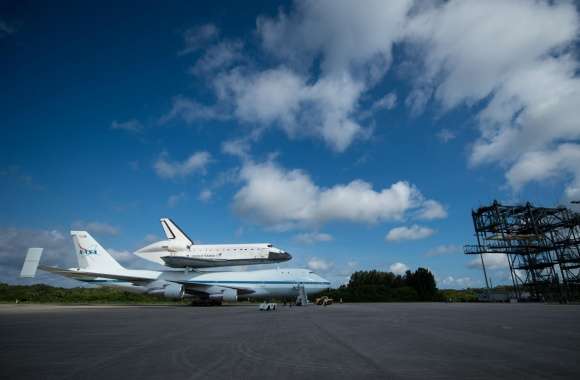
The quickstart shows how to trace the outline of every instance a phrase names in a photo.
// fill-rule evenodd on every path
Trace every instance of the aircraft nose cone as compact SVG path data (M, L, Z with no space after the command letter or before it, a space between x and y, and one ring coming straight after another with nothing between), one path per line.
M284 251L277 252L271 251L270 253L269 251L268 259L274 261L287 261L291 259L292 257L288 252L284 252Z

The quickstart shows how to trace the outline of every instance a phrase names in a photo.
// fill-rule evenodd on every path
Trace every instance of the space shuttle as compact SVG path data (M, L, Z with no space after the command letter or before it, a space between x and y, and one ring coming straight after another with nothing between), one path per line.
M138 250L134 254L146 260L172 268L205 268L262 264L274 264L290 260L292 256L287 252L268 243L244 244L196 244L169 218L159 219L167 239L150 244Z
M180 299L189 298L217 304L236 301L240 298L264 299L294 297L320 293L330 287L330 282L308 269L294 268L282 268L247 271L209 271L166 269L162 270L134 269L125 268L86 231L71 231L78 267L67 268L40 265L43 248L30 248L25 258L20 275L23 278L34 278L38 270L69 278L88 284L118 288L125 291L162 296L168 299ZM167 226L174 234L169 240L175 246L183 243L182 232L174 228L169 220ZM210 259L201 255L201 264L207 264ZM165 256L172 257L168 251L163 251L158 253ZM184 250L185 257L193 251ZM245 245L260 247L262 245Z

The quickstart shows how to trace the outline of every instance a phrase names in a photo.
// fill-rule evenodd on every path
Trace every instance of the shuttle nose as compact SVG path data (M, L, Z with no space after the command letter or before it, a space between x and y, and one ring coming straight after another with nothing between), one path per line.
M268 257L269 260L274 261L287 261L293 258L292 257L288 252L287 252L280 250L276 251L270 251Z

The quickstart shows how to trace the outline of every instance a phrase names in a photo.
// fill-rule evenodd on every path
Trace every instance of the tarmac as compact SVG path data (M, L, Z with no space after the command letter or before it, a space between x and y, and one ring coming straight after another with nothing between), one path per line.
M580 305L507 304L390 303L386 304L347 304L327 306L281 307L274 312L259 311L257 305L208 307L166 306L90 306L0 305L0 379L127 379L349 379L358 378L405 379L576 378L580 378Z

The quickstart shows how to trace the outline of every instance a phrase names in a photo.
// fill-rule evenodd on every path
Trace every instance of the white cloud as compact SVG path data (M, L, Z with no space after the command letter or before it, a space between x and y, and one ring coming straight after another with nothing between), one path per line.
M119 122L115 120L113 121L111 125L111 129L116 130L123 130L129 132L133 132L133 133L142 131L143 127L143 126L139 121L135 119L131 119L124 122Z
M39 247L44 248L41 261L42 265L58 265L62 267L69 267L77 265L74 254L72 241L60 231L56 230L34 230L9 228L7 229L0 229L0 282L27 284L40 282L58 286L79 286L78 282L47 274L41 271L38 271L35 279L20 279L19 274L28 248L33 247Z
M244 59L242 52L244 45L241 41L222 41L206 49L204 55L200 58L199 58L191 69L191 73L195 75L206 75L212 72L229 68L231 65Z
M462 252L462 246L453 244L445 244L443 245L439 245L429 250L425 253L425 256L432 257L441 256L460 253Z
M371 184L361 180L354 180L347 184L338 184L328 188L322 188L316 185L306 173L300 170L287 170L271 162L259 164L246 162L240 172L240 178L244 184L234 197L234 209L240 215L272 228L283 229L307 225L317 225L334 220L340 220L361 223L375 223L381 221L402 220L410 210L420 213L427 201L417 188L407 182L401 181L381 190L374 190Z
M220 30L213 24L208 24L210 23L192 28L186 30L183 35L184 43L184 47L179 53L179 55L184 55L192 53L200 49L209 42L210 42L219 36Z
M203 189L199 194L198 199L204 202L206 202L210 200L212 198L213 194L211 190L209 189Z
M175 96L172 101L172 107L169 112L162 116L159 121L160 124L164 124L176 119L182 119L186 124L191 124L197 121L216 120L225 120L229 119L229 115L216 107L202 104L194 100L181 96Z
M250 147L249 140L244 138L240 138L242 139L227 140L222 143L222 152L245 159L249 157L249 153Z
M328 270L332 268L334 264L333 263L323 259L314 257L309 260L307 264L308 268L309 268L314 271L319 271L323 272Z
M90 222L82 221L75 221L72 226L74 229L81 230L85 230L91 233L105 235L110 235L114 236L119 234L119 228L114 226L107 223L100 222L96 221L88 221Z
M417 216L419 219L430 220L438 219L442 219L447 217L447 213L445 209L439 202L432 200L425 200L422 205L421 209L418 212Z
M399 262L398 262L391 264L389 267L389 271L395 274L396 275L404 275L407 270L409 270L409 268L406 264Z
M563 144L573 142L580 138L580 126L575 115L580 106L580 81L577 77L578 62L567 52L577 39L580 22L576 10L572 2L524 1L503 1L449 1L424 9L411 19L406 30L407 40L413 42L420 52L424 65L417 76L415 94L424 106L431 95L446 111L461 105L476 106L481 109L477 118L480 134L471 151L470 162L475 165L486 163L497 163L508 168L507 180L513 186L521 186L530 181L545 178L546 172L538 169L530 170L521 178L512 178L516 167L524 165L538 152L549 154L559 151ZM554 168L553 174L570 173L571 157L560 156L560 165ZM573 172L576 184L577 172Z
M509 264L508 260L507 255L503 254L483 254L483 258L485 265L486 269L490 270L505 269L509 269ZM481 259L479 255L477 255L473 259L472 258L466 266L471 269L476 269L481 268Z
M421 226L415 224L409 227L403 226L394 228L389 231L385 237L385 240L390 241L413 240L418 240L426 238L434 234L436 231L430 228Z
M369 134L352 117L364 86L360 81L356 81L347 73L333 79L321 78L310 85L308 78L286 67L281 67L256 73L246 73L236 70L220 75L215 81L215 89L221 101L233 107L233 112L240 121L250 124L258 123L260 128L279 125L290 137L303 136L315 136L321 138L336 151L343 151L357 138L364 138Z
M397 101L397 97L395 93L392 92L387 94L383 97L374 102L371 108L375 111L378 110L385 109L389 110L393 109L396 105Z
M313 232L309 232L311 233L307 233L297 234L293 239L301 243L307 244L311 244L319 242L325 242L332 241L333 239L332 235L325 233Z
M459 288L459 289L472 287L476 284L474 280L470 277L458 277L448 276L441 280L441 284L445 287L452 288Z
M456 138L456 134L448 129L444 128L439 131L436 136L442 143L446 143Z
M163 152L154 164L154 169L158 176L165 178L170 178L185 177L194 173L205 173L207 165L211 162L211 154L205 151L201 151L193 154L183 162L173 161L168 160L167 154Z
M171 195L168 197L167 204L170 208L174 208L175 207L180 203L186 199L186 194L183 192L180 193Z
M365 2L365 7L345 1L296 2L289 12L280 11L277 17L259 17L257 21L257 34L262 44L266 60L274 62L270 68L257 69L255 64L245 64L241 44L226 41L213 45L197 63L193 70L197 74L207 69L216 73L212 81L217 101L217 108L188 103L186 108L191 120L224 118L231 115L253 128L254 133L270 127L280 127L290 138L306 136L320 138L335 151L344 151L357 139L366 139L372 131L359 124L356 115L362 95L383 77L391 62L392 43L401 38L406 14L412 4L411 0L392 2L374 0ZM394 108L397 97L391 92L371 106L374 110ZM172 110L169 115L179 113ZM230 68L234 62L238 66Z
M560 144L556 149L549 151L533 151L524 153L506 173L506 178L511 187L517 190L527 183L533 181L543 181L560 176L565 173L571 174L574 178L573 182L566 188L566 193L573 193L575 188L580 187L580 144Z
M378 0L366 1L364 5L349 1L322 0L314 2L296 1L291 12L280 12L276 18L259 17L257 21L257 29L265 49L273 55L286 61L293 62L298 66L309 68L318 59L322 60L320 66L324 76L351 71L355 74L375 79L383 74L391 60L391 45L402 36L405 17L412 4L411 0L393 2Z

